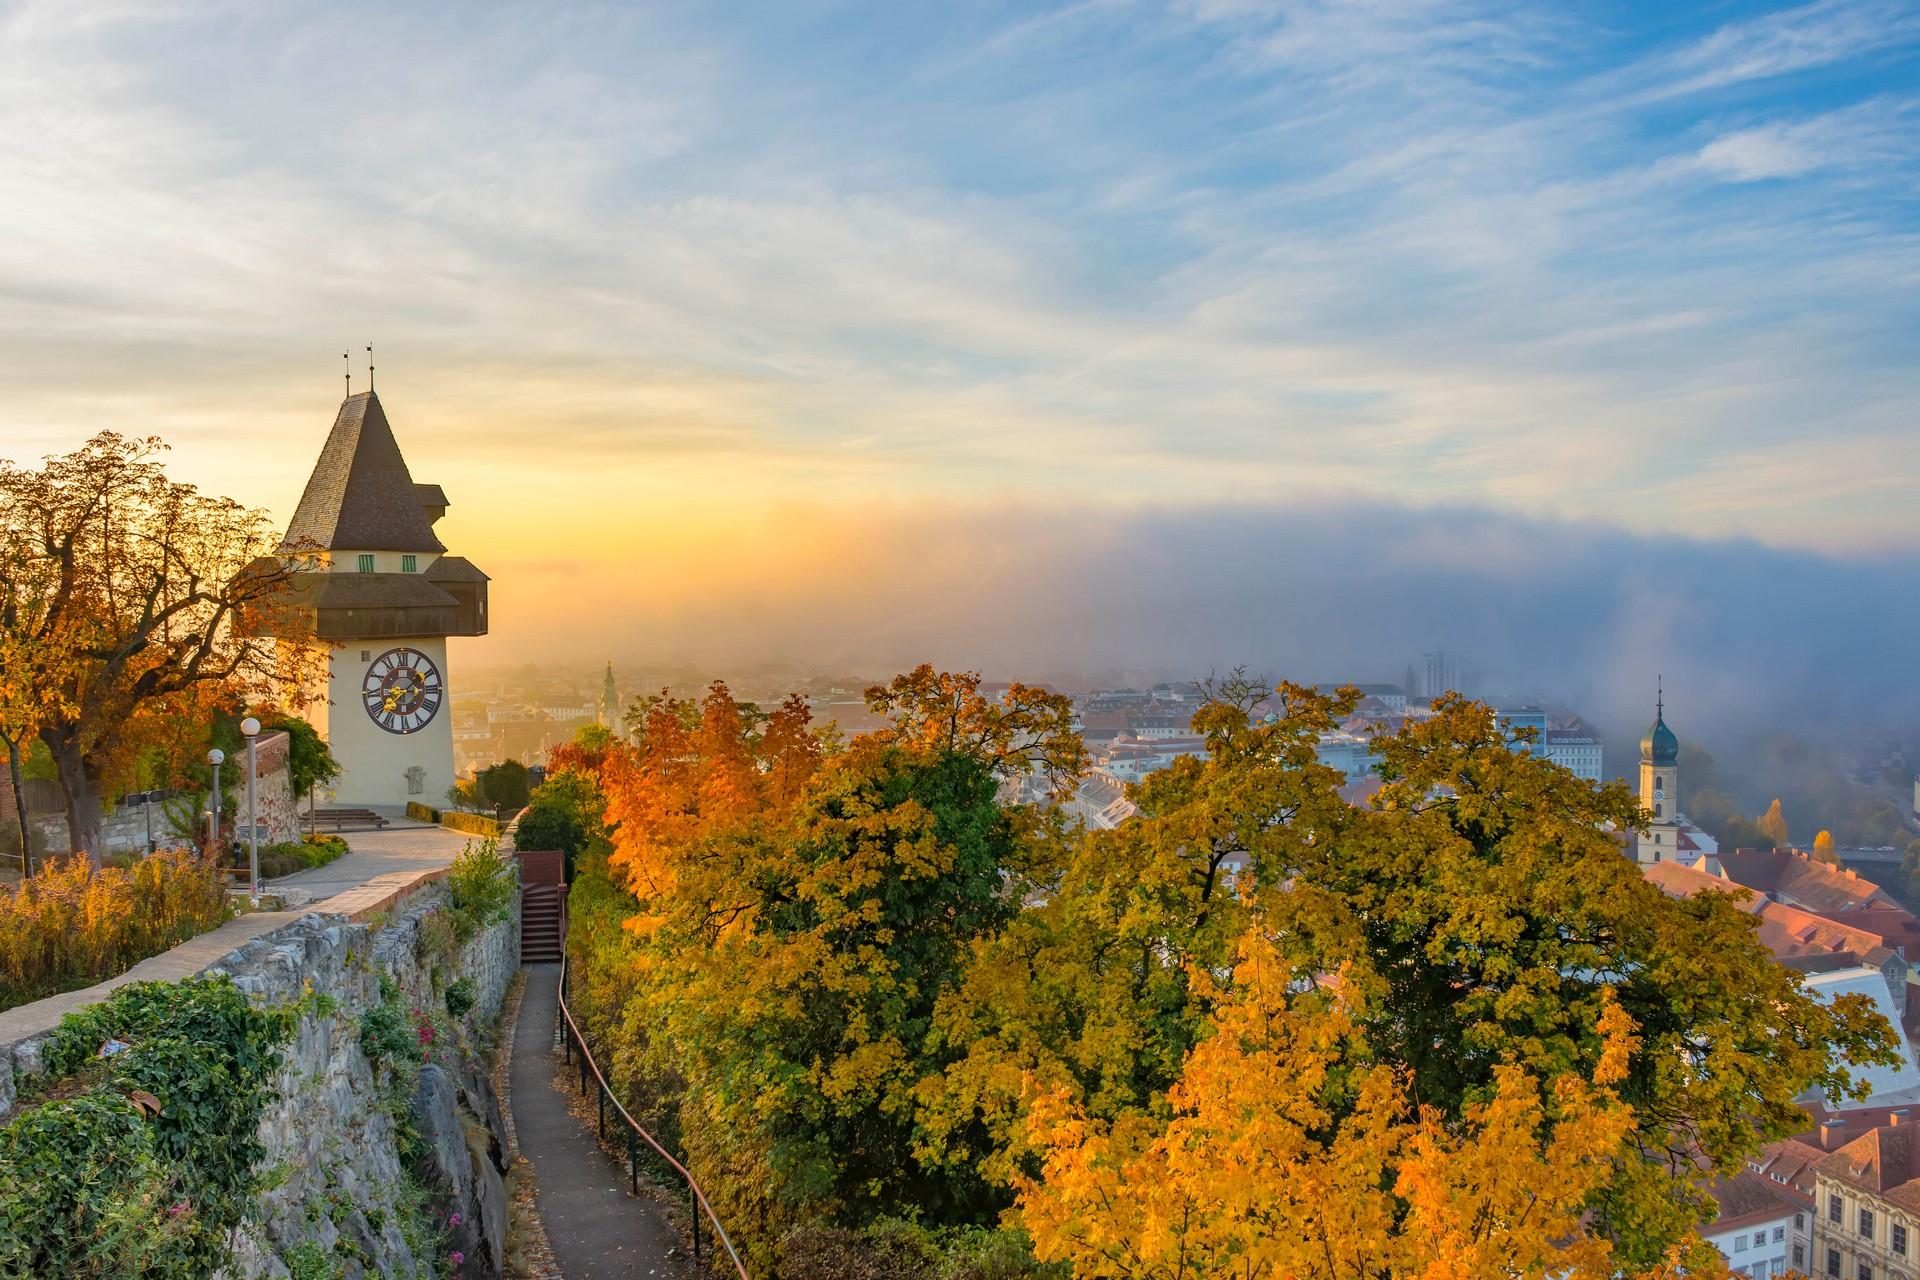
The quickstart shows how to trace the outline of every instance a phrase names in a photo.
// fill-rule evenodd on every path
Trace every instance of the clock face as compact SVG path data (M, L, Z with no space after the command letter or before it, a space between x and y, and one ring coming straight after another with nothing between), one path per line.
M368 715L382 729L395 734L408 734L423 728L433 720L445 698L441 674L428 656L416 650L402 647L383 652L369 666L362 680L362 699Z

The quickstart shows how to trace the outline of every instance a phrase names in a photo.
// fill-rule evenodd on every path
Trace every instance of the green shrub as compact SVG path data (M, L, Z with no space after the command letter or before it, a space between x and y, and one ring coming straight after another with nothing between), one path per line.
M331 1250L313 1240L302 1242L282 1254L282 1261L287 1269L289 1280L338 1280L347 1274L343 1261Z
M456 938L463 943L484 927L507 919L517 887L517 871L511 859L499 853L497 838L469 843L451 865L447 879L449 908L454 920Z
M350 851L346 841L337 835L318 834L294 841L278 842L262 846L259 851L260 876L270 879L329 864Z
M359 1035L362 1051L369 1060L378 1063L417 1062L421 1060L420 1047L415 1029L397 1003L384 1003L369 1007L362 1015L359 1026Z
M407 802L405 809L406 816L415 821L433 824L439 824L442 820L442 814L440 810L418 802Z
M500 823L494 818L486 815L451 811L441 814L441 824L449 829L490 838L497 838L500 833Z
M301 854L309 866L321 866L329 864L348 853L350 849L346 840L337 834L311 834L300 840Z
M151 1131L136 1103L101 1089L26 1110L0 1133L0 1275L81 1277L136 1276L186 1277L204 1274L198 1267L190 1215L172 1212L181 1201L171 1187L165 1166L153 1150Z
M444 1002L449 1015L457 1020L463 1018L473 1008L477 999L476 985L470 976L463 976L450 985L444 994Z
M529 805L520 817L516 833L516 846L523 850L553 850L563 853L567 882L574 881L576 861L594 836L604 831L604 798L592 779L571 770L554 776L533 791Z
M172 983L134 983L65 1018L43 1047L50 1080L82 1085L68 1096L25 1109L0 1130L0 1276L201 1277L227 1263L229 1236L260 1192L254 1169L264 1155L257 1129L297 1010L258 1010L223 976ZM158 1113L148 1115L137 1103L143 1092L159 1102ZM99 1049L112 1039L125 1047L103 1060Z
M414 949L416 961L429 972L442 973L454 967L458 949L457 926L450 911L442 910L429 913L420 919Z

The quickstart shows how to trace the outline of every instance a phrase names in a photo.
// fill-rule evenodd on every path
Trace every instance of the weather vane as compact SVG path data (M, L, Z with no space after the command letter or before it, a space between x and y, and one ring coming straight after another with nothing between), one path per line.
M372 394L374 387L374 377L373 348L372 344L367 344L366 348L369 358L369 393Z
M350 353L343 352L343 362L345 362L345 375L346 394L350 399L351 393L351 378Z

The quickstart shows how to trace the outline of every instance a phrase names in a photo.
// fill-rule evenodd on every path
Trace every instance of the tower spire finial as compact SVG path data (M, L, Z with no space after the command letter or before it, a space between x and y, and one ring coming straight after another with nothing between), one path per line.
M369 393L372 394L374 387L374 377L373 348L372 344L367 344L366 348L369 358Z
M350 353L343 352L343 361L345 364L345 371L344 375L346 391L346 395L350 398L351 394L351 378Z
M1663 674L1659 674L1657 678L1656 719L1663 719Z

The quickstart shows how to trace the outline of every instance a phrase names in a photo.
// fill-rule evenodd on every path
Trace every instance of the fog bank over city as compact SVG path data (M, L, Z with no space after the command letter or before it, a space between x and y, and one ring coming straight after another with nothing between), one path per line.
M788 664L801 670L878 674L926 661L1008 677L1106 684L1188 676L1241 665L1282 678L1399 681L1426 649L1456 653L1469 691L1494 697L1551 697L1576 707L1614 737L1643 728L1660 675L1681 732L1726 744L1749 732L1788 730L1814 737L1905 728L1920 704L1908 667L1920 613L1920 559L1908 553L1841 558L1750 543L1638 534L1603 525L1558 523L1474 508L1416 509L1373 500L1315 500L1278 507L1221 505L1134 510L1028 505L831 510L794 507L765 511L657 553L645 547L595 581L548 580L527 600L527 577L549 566L503 566L487 661L613 661L637 679L648 666L688 667L717 674Z

